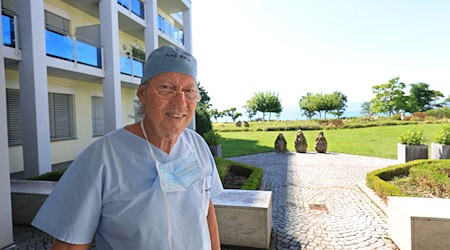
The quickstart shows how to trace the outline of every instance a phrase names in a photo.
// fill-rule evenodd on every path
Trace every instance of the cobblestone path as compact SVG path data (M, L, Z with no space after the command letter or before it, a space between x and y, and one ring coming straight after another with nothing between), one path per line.
M332 153L322 154L309 152L305 154L291 153L284 154L268 153L239 157L230 158L230 160L250 164L264 169L264 181L265 189L273 191L273 240L272 249L398 249L387 236L387 217L380 208L385 204L375 204L382 201L372 201L361 189L358 185L364 185L365 176L367 172L398 163L394 160Z

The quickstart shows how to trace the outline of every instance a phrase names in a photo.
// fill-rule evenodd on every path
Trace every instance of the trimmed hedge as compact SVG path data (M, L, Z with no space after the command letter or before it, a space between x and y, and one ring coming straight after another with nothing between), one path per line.
M67 169L60 169L58 170L57 170L50 172L37 176L29 178L29 180L34 180L51 181L59 181L59 180L62 176L66 170Z
M240 163L225 159L221 158L215 158L215 160L218 170L219 175L223 183L225 175L229 172L229 171L232 166L248 169L252 171L252 172L241 187L242 190L257 190L260 186L262 181L263 175L263 169L259 168L246 164Z
M366 185L374 190L377 195L384 199L388 196L409 196L402 192L399 188L392 184L388 183L388 181L392 180L394 177L407 176L409 175L410 168L425 163L432 163L440 160L416 160L403 164L395 165L380 169L367 173L366 178Z

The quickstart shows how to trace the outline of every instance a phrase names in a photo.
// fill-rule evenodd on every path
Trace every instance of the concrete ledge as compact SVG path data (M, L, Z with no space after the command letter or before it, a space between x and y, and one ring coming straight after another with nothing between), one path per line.
M11 180L11 193L12 205L13 223L17 224L30 225L34 217L53 189L57 182L45 181L17 180Z
M391 238L400 249L404 250L415 249L413 250L430 249L436 250L443 249L449 249L450 243L450 213L450 199L430 198L400 197L388 197L388 206L387 210L388 218L388 232Z
M218 224L221 244L226 245L238 246L256 248L270 248L270 243L272 227L272 192L268 191L254 191L242 190L226 189L222 194L217 197L213 198Z

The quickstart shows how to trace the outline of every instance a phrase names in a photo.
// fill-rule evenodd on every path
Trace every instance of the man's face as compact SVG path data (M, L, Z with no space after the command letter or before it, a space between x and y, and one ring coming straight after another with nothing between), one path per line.
M143 86L138 89L138 96L144 107L147 119L145 124L147 129L154 133L160 138L176 137L180 135L182 131L186 128L192 119L194 114L198 99L189 101L183 94L177 93L175 97L172 95L164 95L164 93L170 93L170 90L181 92L197 91L195 80L190 76L185 74L170 72L165 73L161 73L149 80L147 86Z

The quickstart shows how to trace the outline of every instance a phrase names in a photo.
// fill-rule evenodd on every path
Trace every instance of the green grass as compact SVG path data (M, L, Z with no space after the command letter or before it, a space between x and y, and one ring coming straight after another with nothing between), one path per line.
M415 128L419 128L423 130L424 136L428 145L432 142L435 135L441 127L441 124L409 124L407 125L385 126L380 126L364 128L346 129L338 129L322 130L328 142L328 152L335 152L386 158L397 159L397 145L400 136L404 131ZM287 145L289 151L295 151L293 142L297 131L249 131L245 132L219 132L223 138L222 145L223 157L229 157L274 151L273 146L276 136L280 133L284 134L288 144ZM308 151L314 151L314 142L319 130L307 130L303 131L308 143Z

